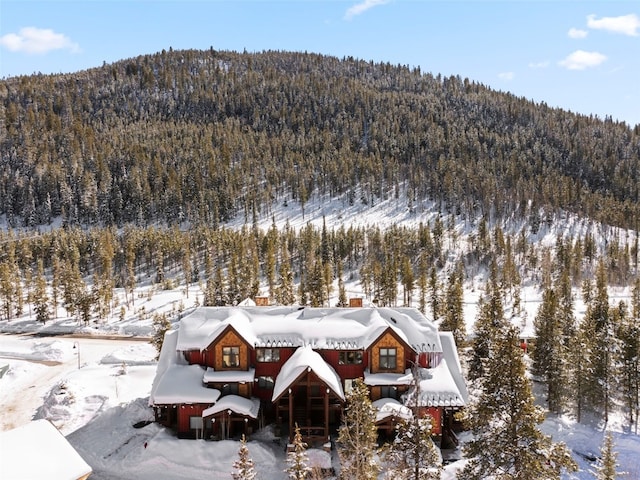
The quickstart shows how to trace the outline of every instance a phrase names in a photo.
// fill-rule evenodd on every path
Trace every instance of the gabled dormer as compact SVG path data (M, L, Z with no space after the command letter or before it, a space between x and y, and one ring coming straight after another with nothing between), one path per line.
M404 373L409 362L414 361L415 351L390 327L382 331L382 332L370 345L368 349L370 373Z
M250 354L252 347L237 331L230 323L222 331L203 351L203 358L206 366L211 367L216 371L248 371L250 366Z

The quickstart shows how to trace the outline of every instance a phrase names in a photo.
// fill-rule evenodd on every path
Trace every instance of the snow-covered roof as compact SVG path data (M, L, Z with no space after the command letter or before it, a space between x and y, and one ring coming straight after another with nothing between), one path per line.
M226 395L218 400L216 404L204 410L201 417L205 418L221 412L230 410L234 413L247 416L255 419L258 415L260 406L260 400L256 398L247 398L236 395Z
M455 339L452 332L439 332L440 338L443 349L443 357L447 365L451 375L465 404L468 403L469 396L465 380L462 373L462 369L456 346Z
M408 385L412 383L411 371L407 370L403 373L378 373L372 374L368 369L364 373L364 383L370 386L393 385Z
M395 399L389 398L381 398L371 403L376 409L376 423L380 422L389 417L399 417L407 419L412 418L412 413L410 409Z
M149 399L149 405L164 405L182 403L215 403L220 395L220 390L207 388L203 381L205 371L198 365L189 365L181 362L176 350L176 346L178 335L178 331L172 330L166 333L157 368Z
M420 378L420 397L417 405L424 407L461 407L466 404L466 400L461 393L448 367L448 363L444 358L436 368L421 368L417 371ZM405 397L405 404L412 404L413 389Z
M205 383L252 383L255 378L255 370L253 367L247 371L237 371L233 370L217 371L209 366L204 374L203 379Z
M340 398L344 400L345 398L340 378L334 369L324 361L322 357L309 346L305 346L297 349L291 357L284 364L275 380L272 398L274 400L278 399L284 392L305 370L312 371Z
M55 426L45 419L39 419L9 431L0 432L0 476L7 479L18 480L27 480L44 478L54 480L75 480L86 477L92 472L92 468L88 465Z
M172 365L166 371L162 377L150 401L155 405L161 405L183 403L198 403L207 404L216 402L220 396L221 392L216 389L206 387L203 383L203 378L204 370L198 365Z
M311 345L315 349L337 349L341 350L366 349L387 329L391 329L417 352L438 352L442 350L436 326L415 308L327 308L294 307L200 307L181 320L176 348L180 350L203 350L230 325L253 347L271 347Z
M242 306L256 306L256 304L254 300L250 298L246 298L237 305Z

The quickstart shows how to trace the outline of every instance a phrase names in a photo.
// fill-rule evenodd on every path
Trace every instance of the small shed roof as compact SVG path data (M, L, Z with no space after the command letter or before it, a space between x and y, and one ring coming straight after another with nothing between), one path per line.
M220 398L216 404L204 410L202 414L203 418L209 417L225 411L231 411L237 414L256 419L258 415L260 406L260 400L256 398L247 398L236 395L227 395Z

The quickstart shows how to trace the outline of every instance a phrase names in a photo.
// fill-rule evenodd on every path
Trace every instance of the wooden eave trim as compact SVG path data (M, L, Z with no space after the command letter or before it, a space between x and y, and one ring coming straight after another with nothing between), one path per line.
M405 350L407 349L411 352L417 356L418 352L414 350L412 346L408 344L401 338L399 336L389 325L370 345L365 352L369 353L373 350L380 340L389 332L400 344L404 346Z
M312 368L310 372L308 367L299 374L292 382L290 382L280 395L276 398L271 401L274 404L278 402L281 398L285 396L285 393L287 393L289 388L299 382L300 379L304 377L304 376L313 372ZM336 398L342 403L345 401L341 399L339 394L333 389L323 380L316 374L318 381L331 391Z
M230 331L234 333L239 337L249 350L250 352L254 350L254 347L234 328L232 324L228 324L211 342L211 343L201 351L209 350L213 350L219 341Z

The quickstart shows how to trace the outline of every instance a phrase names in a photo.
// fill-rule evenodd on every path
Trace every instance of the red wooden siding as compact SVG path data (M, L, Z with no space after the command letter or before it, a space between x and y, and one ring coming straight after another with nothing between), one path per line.
M203 355L203 352L202 352L198 350L189 350L184 352L184 356L188 363L191 364L196 364L203 365L205 362Z
M195 416L201 416L203 411L211 405L207 404L188 404L186 405L181 405L177 408L178 412L177 431L178 435L190 435L192 432L190 428L190 417Z
M258 381L259 377L267 376L273 378L274 383L285 362L292 356L296 349L294 348L287 347L285 348L279 348L280 356L280 360L277 362L258 362L256 356L256 349L251 349L251 363L255 368L255 379L253 393L258 399L271 401L273 389L260 388Z
M339 361L340 351L336 350L320 350L319 352L323 359L336 370L342 381L345 379L351 379L365 376L364 372L368 365L368 357L367 352L362 351L363 360L361 364L347 364L341 365Z

